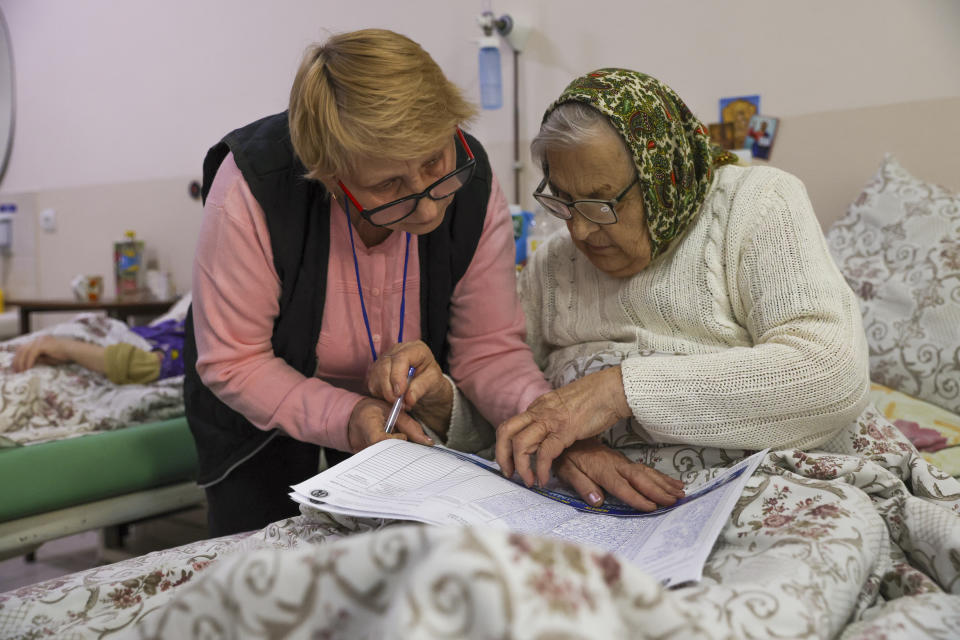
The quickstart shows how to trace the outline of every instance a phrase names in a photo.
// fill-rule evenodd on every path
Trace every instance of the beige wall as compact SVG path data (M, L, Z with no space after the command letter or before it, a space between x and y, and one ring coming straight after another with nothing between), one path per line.
M188 180L198 179L204 150L229 129L281 108L303 47L334 32L370 26L392 28L418 40L471 99L478 99L475 19L485 2L296 0L269 3L250 0L168 0L160 4L139 0L0 0L14 44L17 126L9 169L0 186L0 201L19 201L13 255L0 260L0 286L18 295L65 295L70 277L81 272L110 274L111 243L126 229L135 229L174 277L181 291L187 287L200 209L186 194ZM520 61L521 202L529 207L538 172L530 167L526 149L545 107L574 75L602 66L625 66L647 71L671 84L704 121L715 120L719 97L760 93L763 113L783 118L771 161L805 179L822 221L833 221L877 167L883 151L893 151L916 175L957 187L958 160L957 103L960 93L960 3L953 0L810 0L800 3L771 3L764 0L689 0L667 3L608 0L588 5L579 0L504 0L491 3L498 14L508 12L533 27ZM482 113L471 129L484 143L507 193L513 194L511 54L503 45L505 109ZM49 234L38 229L34 218L49 207L57 211L58 229Z
M795 174L804 181L824 231L845 213L846 209L876 172L885 153L892 153L904 168L919 179L939 184L960 193L960 154L957 150L960 139L960 98L931 100L796 116L782 119L773 148L771 164Z
M112 296L115 292L113 273L113 242L122 239L125 230L133 230L144 241L147 259L154 258L163 269L169 271L179 292L189 291L193 254L202 214L201 204L188 196L189 178L46 190L37 194L35 201L36 210L52 209L57 212L58 229L52 234L36 228L36 250L38 256L57 257L62 259L42 259L37 262L37 284L42 295L53 297L71 297L69 282L77 273L104 275L105 295Z

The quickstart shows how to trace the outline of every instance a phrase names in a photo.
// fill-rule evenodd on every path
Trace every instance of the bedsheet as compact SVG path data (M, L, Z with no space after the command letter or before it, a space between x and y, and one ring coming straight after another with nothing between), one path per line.
M0 594L0 637L211 637L420 638L453 637L676 638L953 638L960 624L960 482L924 460L910 442L872 406L820 451L771 451L741 497L710 556L701 582L665 589L638 567L589 546L480 528L447 528L329 515L305 508L301 515L254 532L199 542ZM747 452L673 445L633 447L627 454L689 481L713 475Z
M953 476L960 477L960 416L938 406L884 386L872 382L869 397L879 411L915 443L924 459Z
M102 375L77 365L39 366L20 373L13 373L11 366L18 345L45 333L82 340L103 346L120 342L126 342L149 351L149 344L120 321L88 312L45 331L38 332L0 343L0 435L11 444L32 444L81 435L95 431L116 429L132 424L163 420L183 415L182 376L169 378L144 385L114 385Z

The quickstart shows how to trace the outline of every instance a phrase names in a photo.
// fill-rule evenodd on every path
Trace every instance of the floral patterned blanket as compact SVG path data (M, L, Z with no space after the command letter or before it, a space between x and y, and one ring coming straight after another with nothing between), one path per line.
M836 638L956 638L960 623L960 482L923 460L910 442L873 407L820 451L772 451L750 481L712 551L701 582L665 589L639 567L587 546L479 528L446 528L335 516L310 510L256 532L204 541L67 576L0 595L0 638L113 638L260 637L333 638ZM633 447L627 454L687 481L702 479L740 459L745 452L672 445Z
M78 339L104 346L124 341L149 351L150 345L120 321L87 312L47 330L37 332L0 343L0 435L10 444L32 444L81 435L92 431L117 429L132 424L162 420L183 415L182 376L169 378L146 385L115 385L104 376L77 365L40 366L15 374L11 367L18 345L44 334Z

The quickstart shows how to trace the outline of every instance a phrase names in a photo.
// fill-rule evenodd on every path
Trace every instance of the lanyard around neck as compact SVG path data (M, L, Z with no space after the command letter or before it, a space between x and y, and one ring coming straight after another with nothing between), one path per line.
M358 260L355 248L354 231L349 214L349 204L346 198L344 204L344 211L347 221L357 284L364 323L373 360L377 361L378 357L374 343L367 312L365 306L359 270ZM401 297L399 331L397 340L398 344L403 342L403 336L405 313L405 294L410 241L410 233L405 231L405 251Z

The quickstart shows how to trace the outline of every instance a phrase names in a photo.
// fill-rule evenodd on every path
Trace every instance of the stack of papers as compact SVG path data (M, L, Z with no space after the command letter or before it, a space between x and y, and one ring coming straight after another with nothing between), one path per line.
M440 447L430 447L392 438L380 442L292 488L291 499L315 509L352 516L413 520L436 525L482 525L592 545L633 562L665 584L675 585L700 579L707 556L752 473L765 455L766 450L750 456L701 486L686 488L687 496L673 506L644 513L618 503L595 508L552 484L546 489L528 489L517 479L504 479L493 462Z

